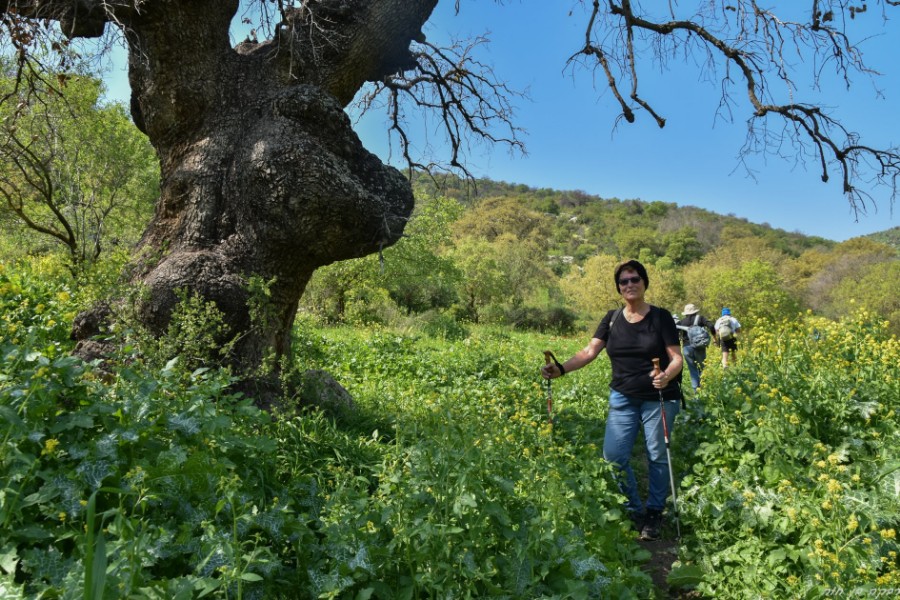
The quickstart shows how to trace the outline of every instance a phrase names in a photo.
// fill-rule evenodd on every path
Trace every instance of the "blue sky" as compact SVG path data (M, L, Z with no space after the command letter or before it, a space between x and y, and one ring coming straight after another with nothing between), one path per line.
M564 71L566 59L583 44L585 19L580 3L540 0L510 0L501 5L485 0L462 0L460 15L454 14L454 1L442 0L425 30L428 39L440 44L448 35L459 38L485 34L492 40L480 58L493 65L496 75L515 89L528 91L529 99L516 100L516 122L522 128L528 156L511 155L505 147L473 147L466 164L476 176L536 187L583 191L607 198L636 199L691 205L788 230L840 241L900 225L886 190L875 192L877 207L870 205L867 213L854 216L836 178L822 184L815 164L804 166L775 157L751 156L748 162L756 177L751 179L737 157L746 137L746 106L739 97L733 124L715 116L719 98L717 84L699 80L699 70L672 60L666 73L646 73L642 79L643 94L668 121L661 130L647 114L639 114L636 123L616 125L617 105L612 95L593 83L590 71ZM883 73L874 83L859 75L849 93L838 83L819 92L800 88L794 100L824 103L869 145L882 148L900 144L900 127L893 112L900 97L900 68L895 66L891 48L899 35L900 10L887 11L894 18L884 26L876 9L850 23L876 33L862 46L869 66ZM398 166L402 166L396 146L391 153L384 114L370 114L357 121L357 130L367 148ZM127 88L122 71L115 68L108 78L110 97L127 100ZM439 142L433 132L419 127L418 145Z

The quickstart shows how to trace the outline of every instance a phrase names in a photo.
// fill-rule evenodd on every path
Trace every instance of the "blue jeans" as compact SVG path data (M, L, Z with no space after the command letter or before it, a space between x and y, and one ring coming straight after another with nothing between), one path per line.
M686 344L683 348L683 355L689 369L692 388L696 391L700 386L700 379L703 367L706 357L706 348L699 348Z
M660 402L630 398L612 389L609 398L609 412L606 424L603 451L604 458L620 468L618 482L620 490L627 499L627 509L634 513L642 513L644 509L630 461L633 446L640 428L643 427L648 462L649 486L646 509L663 511L670 488L667 457L661 417ZM671 440L672 426L680 407L678 401L665 401L666 421Z

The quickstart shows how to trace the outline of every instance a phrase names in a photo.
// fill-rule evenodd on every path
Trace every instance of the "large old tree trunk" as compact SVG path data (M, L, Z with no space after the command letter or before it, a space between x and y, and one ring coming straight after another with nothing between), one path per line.
M287 353L297 303L314 269L332 262L366 255L396 242L413 207L411 188L403 176L363 148L343 110L364 83L410 65L409 42L417 37L438 0L311 0L288 14L271 41L230 46L229 29L240 4L239 0L69 0L21 1L0 4L17 4L19 13L58 19L68 35L97 35L105 25L121 27L128 44L133 117L158 151L162 171L161 193L156 212L140 243L134 278L147 292L139 313L143 322L157 335L166 331L179 289L187 289L217 303L238 342L231 363L245 374L258 366L266 352ZM246 284L252 275L271 282L271 320L251 325Z

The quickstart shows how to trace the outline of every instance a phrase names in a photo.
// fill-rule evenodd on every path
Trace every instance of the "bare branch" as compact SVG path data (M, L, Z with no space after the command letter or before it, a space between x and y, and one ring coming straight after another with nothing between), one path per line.
M854 6L840 0L813 0L809 22L783 19L754 0L701 3L697 13L688 18L676 18L677 3L669 3L670 18L650 18L638 4L630 0L591 0L583 47L569 58L568 67L591 66L604 72L606 84L621 107L621 118L633 123L640 108L649 113L661 128L666 122L640 92L637 62L645 58L646 48L637 41L656 45L651 60L664 66L671 53L678 49L687 58L697 53L703 57L701 72L708 76L723 67L721 111L726 111L729 121L734 104L732 86L740 82L752 114L748 122L748 139L743 152L772 151L782 157L781 146L786 138L795 150L791 154L800 159L814 158L821 170L821 179L827 182L834 170L840 175L844 192L854 211L864 211L870 195L861 191L857 182L865 178L867 169L873 173L866 183L890 186L893 203L900 166L898 148L878 149L857 143L859 137L826 112L824 107L794 100L799 86L795 79L804 60L809 58L812 68L811 87L818 88L828 66L848 89L855 75L878 75L864 63L861 52L846 32L847 22L866 12L866 5ZM771 116L780 116L786 125L779 136L772 136L764 123ZM773 81L788 96L787 101L777 100ZM900 6L900 1L885 0L884 6ZM631 88L627 99L621 89L625 84ZM736 68L737 80L731 79L732 67Z
M384 78L360 99L357 106L364 113L376 105L381 97L386 95L391 134L397 137L405 160L410 169L416 168L429 171L437 165L434 161L426 163L412 157L410 139L406 129L409 123L404 110L409 106L427 115L437 115L442 136L450 148L449 166L472 178L462 158L469 143L480 141L508 146L511 151L525 152L524 143L518 138L522 130L514 125L512 98L526 96L496 78L491 68L474 57L477 46L487 42L487 38L481 37L464 43L456 42L448 48L440 48L425 41L413 45L412 51L417 63L414 70Z

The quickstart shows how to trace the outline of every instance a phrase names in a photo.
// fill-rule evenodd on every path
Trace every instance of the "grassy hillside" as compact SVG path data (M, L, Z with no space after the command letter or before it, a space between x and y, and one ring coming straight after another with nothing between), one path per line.
M874 241L891 246L899 252L900 252L900 226L883 231L871 234L868 237Z
M789 232L692 207L680 207L668 203L598 198L579 192L564 192L479 179L468 191L459 179L434 180L420 175L413 181L419 203L402 241L379 256L329 266L317 272L302 302L305 309L328 321L422 326L436 320L502 324L516 328L560 332L592 328L604 312L619 305L619 299L609 279L617 262L636 257L650 269L649 300L678 314L686 303L697 304L708 318L727 306L742 319L777 318L807 310L835 319L857 306L888 318L896 332L900 332L900 257L895 248L867 236L840 243Z
M647 228L660 237L683 228L694 228L705 252L711 251L723 241L722 234L753 236L764 240L773 247L795 256L813 247L832 248L837 242L819 237L774 228L767 224L752 223L745 219L721 214L691 206L678 206L674 203L652 202L631 199L605 198L576 190L564 191L482 179L470 183L450 175L434 179L420 173L414 179L414 188L424 195L449 197L469 206L491 198L511 198L533 210L563 217L571 226L567 228L569 233L585 237L584 232L594 230L601 236L625 226Z

